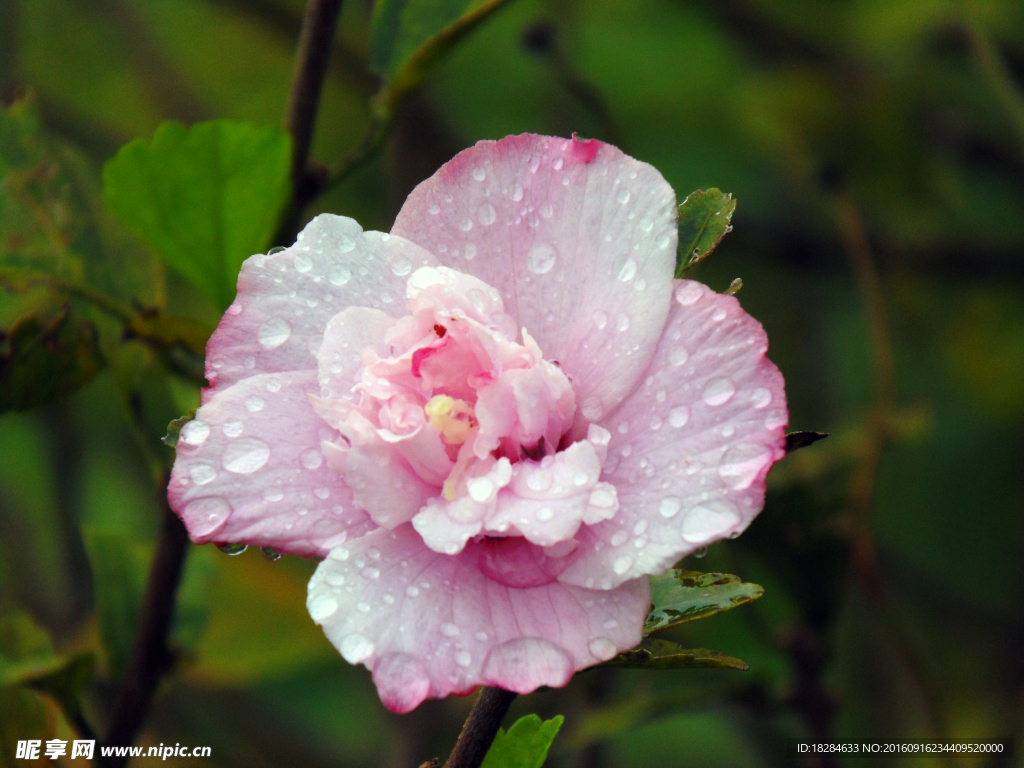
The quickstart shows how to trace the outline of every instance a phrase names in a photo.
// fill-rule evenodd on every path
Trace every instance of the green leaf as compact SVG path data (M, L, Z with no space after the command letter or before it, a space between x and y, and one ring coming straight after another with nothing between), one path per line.
M705 618L757 599L763 595L763 588L756 584L742 583L737 576L718 573L707 574L675 568L660 576L651 578L651 610L645 622L644 635L681 623Z
M710 188L706 191L698 190L690 194L678 208L680 263L677 272L677 277L711 253L723 238L731 229L730 222L736 207L736 202L729 193L722 193L718 188Z
M96 611L101 639L113 680L120 680L126 668L134 639L143 592L149 553L147 549L123 533L87 528L83 533L93 575Z
M217 120L187 128L172 122L161 124L150 143L138 138L125 146L103 169L105 200L121 221L156 251L165 263L183 275L223 310L233 301L240 264L251 255L266 251L291 192L289 176L290 137L283 129L260 127L239 121Z
M740 659L722 655L719 651L704 649L687 649L671 641L646 637L638 647L622 653L600 666L658 670L704 668L732 669L747 671L750 666Z
M507 733L500 728L480 768L540 768L544 763L551 745L565 719L560 715L548 721L542 721L539 716L532 714L519 719L510 727Z
M90 381L103 365L96 328L92 323L84 320L70 302L46 289L36 290L21 294L9 295L0 287L3 309L0 313L0 413L32 408L71 394Z
M195 419L196 409L191 409L188 413L170 422L167 427L167 434L160 440L166 445L173 447L177 446L180 436L181 429L187 424Z
M26 612L12 612L0 618L0 687L18 685L59 668L61 661L54 653L51 641L45 630L38 626Z
M375 3L370 32L370 65L372 70L383 77L393 87L385 89L385 95L392 99L409 91L421 82L430 66L503 5L508 0L379 0Z

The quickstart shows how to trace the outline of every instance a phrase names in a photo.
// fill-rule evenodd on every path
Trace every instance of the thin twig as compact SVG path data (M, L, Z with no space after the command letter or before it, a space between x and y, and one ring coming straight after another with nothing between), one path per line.
M883 450L891 435L891 425L896 403L895 366L890 324L880 277L872 253L860 211L850 196L844 193L838 197L838 213L841 235L862 296L872 339L875 396L868 422L867 446L853 472L850 503L853 526L851 533L851 567L882 617L887 620L899 651L922 696L935 735L942 738L946 732L945 720L938 702L938 697L921 660L900 626L898 609L877 566L871 530L871 514L873 509L878 470Z
M165 499L163 506L163 526L150 571L142 606L138 631L120 687L114 699L105 746L127 746L133 744L147 714L159 680L172 667L173 655L168 646L168 637L173 619L176 593L182 574L189 541L184 525L167 504ZM128 761L126 757L113 756L100 757L97 763L104 768L118 768Z
M307 168L323 85L328 66L333 38L343 0L310 0L307 6L300 35L293 78L287 111L286 126L293 139L291 174L296 200L301 204L308 194L306 188L309 183Z
M483 687L479 697L465 723L456 745L443 768L479 768L493 741L510 706L517 694L497 687Z

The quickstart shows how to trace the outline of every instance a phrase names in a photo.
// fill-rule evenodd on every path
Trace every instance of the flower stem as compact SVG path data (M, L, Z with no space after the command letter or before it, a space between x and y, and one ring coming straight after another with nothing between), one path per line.
M286 117L286 128L292 136L292 152L291 175L293 190L291 202L274 239L274 245L290 244L303 210L322 190L326 174L323 170L315 171L310 167L309 158L319 105L330 56L331 47L343 0L309 0L303 19Z
M140 616L139 627L125 673L114 699L105 745L124 746L133 744L146 716L159 680L172 666L173 656L167 642L174 614L175 596L182 574L189 541L184 525L163 499L163 523L160 537L150 570ZM126 757L111 756L98 758L98 764L104 768L118 768L126 762Z
M497 687L483 687L454 748L443 768L479 768L485 757L510 706L517 694Z

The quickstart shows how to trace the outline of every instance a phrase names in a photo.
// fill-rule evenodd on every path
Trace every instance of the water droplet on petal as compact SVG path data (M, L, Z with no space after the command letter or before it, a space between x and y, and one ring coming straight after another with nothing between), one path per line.
M550 218L553 214L553 209L550 203L546 202L539 207L538 211L542 218Z
M479 181L483 181L486 177L486 173L484 168L477 166L472 171L472 175L475 180Z
M623 556L615 560L613 564L613 569L617 575L623 575L630 569L633 564L633 559L627 556Z
M688 407L684 405L671 408L669 415L669 424L675 428L681 428L687 423L690 415L690 411Z
M486 477L480 477L468 481L467 486L468 493L473 500L480 502L488 501L495 489L495 485L492 480Z
M472 229L473 223L471 219L465 218L460 222L459 227L462 231L467 232Z
M459 627L454 624L449 622L445 622L440 625L440 630L441 634L447 637L452 637L459 636L461 633Z
M269 459L271 454L270 448L264 441L254 438L240 438L229 443L224 452L222 462L224 468L231 472L241 474L248 474L256 471L263 467Z
M372 655L374 650L374 644L366 638L357 634L353 634L344 638L338 647L340 652L347 662L351 664L357 664L363 661Z
M260 548L261 553L264 558L265 559L270 562L275 562L281 559L281 555L275 549L265 546Z
M557 171L563 167L564 161L562 157L559 157L554 160L552 164L552 168Z
M206 497L190 501L183 511L183 516L189 520L191 533L197 536L203 536L210 535L222 525L231 513L232 509L225 499L218 497Z
M704 292L704 288L700 284L693 281L688 281L676 290L676 299L681 305L686 306L692 305L700 299Z
M589 643L589 649L592 655L602 661L606 661L617 655L617 649L614 643L606 638L596 638Z
M620 332L625 331L629 328L630 324L630 320L627 314L621 313L616 318L616 327Z
M416 598L419 594L419 589L414 585L410 585L412 586L407 587L405 591L406 595L411 598Z
M675 497L666 497L660 502L659 511L662 516L666 518L670 518L676 515L680 510L682 506L682 503L680 499Z
M555 264L556 256L555 250L550 246L543 243L536 243L530 250L527 255L527 265L530 270L536 274L545 274L551 270Z
M322 453L315 449L309 449L300 454L300 461L305 468L312 470L316 469L321 466L323 459Z
M259 344L266 350L272 350L278 348L287 341L291 334L291 329L288 323L284 319L275 317L262 324L258 330L257 336Z
M215 468L208 464L194 464L189 469L189 474L193 482L197 485L204 485L209 483L216 479L217 475Z
M281 383L277 378L272 378L266 383L266 388L269 392L274 393L278 392L281 388Z
M639 223L639 228L644 232L650 232L653 227L653 222L650 218L644 217Z
M427 210L430 215L438 215L440 212L440 207L435 203L431 203Z
M623 188L619 190L616 196L616 200L623 205L627 204L630 198L630 192L627 188Z
M236 556L242 554L247 550L248 546L243 543L224 543L217 545L219 550L225 554L232 556Z
M345 253L352 251L355 247L355 242L351 237L344 235L339 239L338 249L340 252Z
M240 436L244 430L244 425L242 421L234 420L225 423L222 428L223 433L230 438L236 438Z
M342 265L336 265L328 272L328 280L333 284L339 286L345 285L350 281L352 274L348 268Z
M478 219L481 224L486 226L494 223L496 219L496 212L494 207L490 203L486 203L478 209Z
M618 281L623 282L628 282L635 277L637 270L637 262L631 257L627 257L618 267L616 276Z
M512 199L514 202L518 202L522 200L524 193L523 187L518 182L513 185Z
M731 380L726 378L716 378L709 381L705 386L702 393L702 397L705 403L712 406L719 406L729 401L733 396L735 392L735 386Z
M538 521L545 522L550 521L554 516L554 510L550 507L545 506L537 510L535 514Z
M750 402L755 409L762 409L768 406L772 400L772 394L768 389L762 388L757 388L751 393Z
M592 319L597 328L600 330L605 328L607 323L608 317L604 311L596 310L592 315Z
M469 667L472 662L472 656L467 650L460 650L456 652L455 657L456 664L462 667Z
M295 256L293 262L296 271L303 273L310 271L312 267L312 260L307 256L300 253Z
M692 557L699 559L705 557L708 551L708 546L705 546L700 547L692 553Z
M677 366L683 365L688 359L688 352L682 347L678 346L671 349L668 356L670 364Z
M464 249L463 255L466 260L472 260L477 254L477 246L472 243L467 243Z
M210 433L210 426L204 422L197 420L193 420L184 425L180 432L180 440L189 445L199 445L206 441Z
M412 269L412 264L408 259L402 258L397 258L391 265L392 272L397 276L404 276L409 274Z
M263 494L263 499L269 502L277 502L283 500L284 494L280 490L272 489L266 489Z
M252 413L258 412L264 408L265 403L263 399L257 396L250 396L245 402L246 409Z

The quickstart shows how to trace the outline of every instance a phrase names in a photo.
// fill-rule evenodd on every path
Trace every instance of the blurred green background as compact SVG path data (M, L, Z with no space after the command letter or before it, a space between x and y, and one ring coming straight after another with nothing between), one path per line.
M448 56L404 105L379 154L305 212L334 211L386 232L411 187L474 141L526 131L602 138L660 169L682 200L693 189L717 186L739 199L733 232L694 275L719 292L742 276L741 303L768 328L772 358L786 375L792 429L830 431L830 439L788 457L771 473L766 509L741 539L716 544L689 568L730 572L766 587L761 601L675 631L672 639L745 659L751 671L587 672L563 689L519 698L512 714L566 715L549 766L785 766L784 738L1017 737L1024 751L1024 11L1019 0L513 0ZM124 143L170 118L187 124L223 116L276 126L283 118L303 8L302 0L0 0L0 93L7 104L30 93L47 141L77 190L56 218L75 233L75 264L125 301L191 319L208 333L219 318L215 307L111 222L98 201L99 169ZM99 661L83 697L85 717L101 729L125 657L161 515L151 464L135 437L141 423L155 430L199 403L196 385L161 366L150 347L121 337L106 366L82 390L44 406L0 416L0 605L8 631L65 655L94 650ZM234 558L207 547L191 549L175 629L178 664L159 692L140 744L210 745L209 766L412 766L449 752L471 701L432 701L399 718L381 706L366 671L344 663L304 611L305 585L315 565L293 557L270 563L253 550ZM370 0L345 0L314 141L314 158L332 164L357 144L368 124L375 79L366 73ZM49 697L0 687L0 765L13 762L12 739L73 733ZM41 297L0 291L0 328ZM86 315L82 326L109 344L108 319Z

